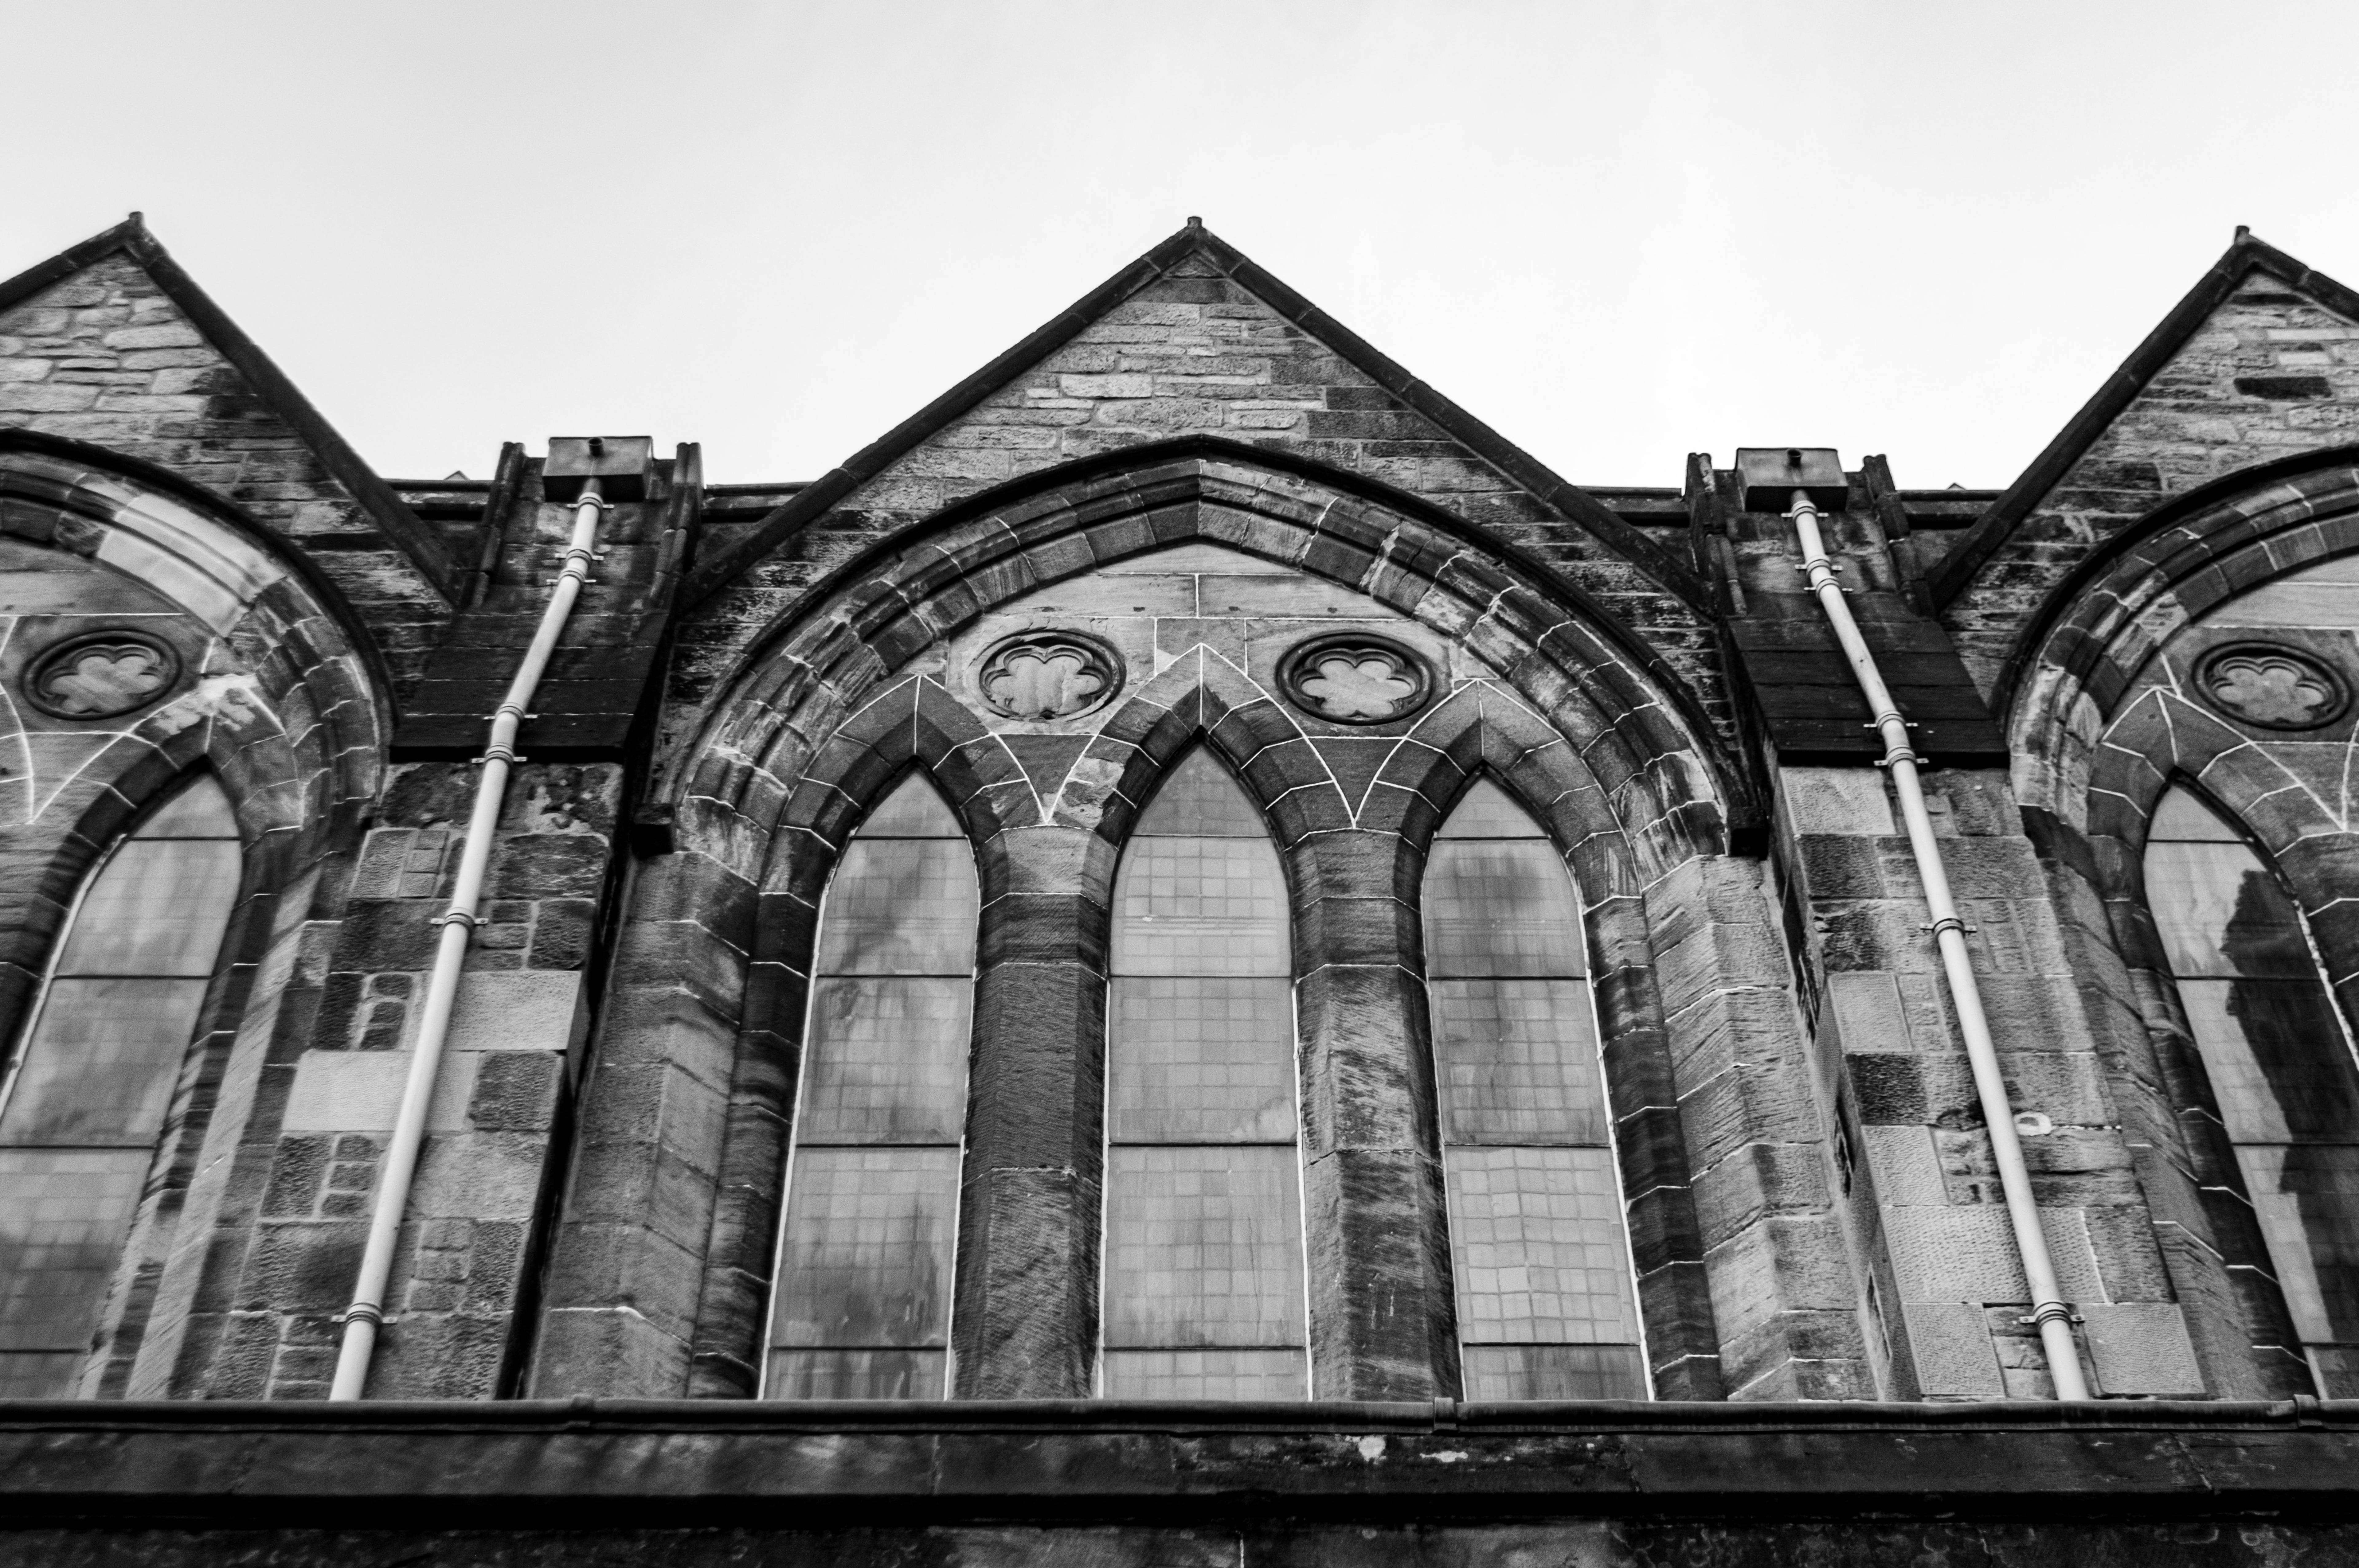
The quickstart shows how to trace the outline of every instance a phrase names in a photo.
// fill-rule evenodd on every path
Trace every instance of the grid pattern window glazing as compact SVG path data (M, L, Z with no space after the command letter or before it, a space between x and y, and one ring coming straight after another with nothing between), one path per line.
M1641 1338L1575 889L1561 859L1536 822L1495 784L1481 780L1468 792L1435 838L1421 893L1465 1397L1481 1400L1647 1397Z
M1200 750L1182 761L1144 813L1117 871L1108 1022L1108 1139L1102 1391L1108 1397L1155 1399L1303 1399L1309 1391L1291 963L1283 870L1251 799L1211 757Z
M972 852L947 805L924 779L913 774L874 810L849 844L829 888L820 921L770 1325L765 1398L938 1399L946 1396L951 1279L970 1039L979 892Z
M208 774L191 782L131 833L93 871L57 946L57 957L0 1097L0 1390L14 1398L70 1395L100 1320L236 900L241 865L234 817L222 786Z
M2323 983L2298 909L2257 854L2231 826L2184 789L2165 795L2151 826L2145 863L2147 897L2187 1018L2261 1226L2278 1282L2325 1397L2359 1397L2359 1072L2332 996Z

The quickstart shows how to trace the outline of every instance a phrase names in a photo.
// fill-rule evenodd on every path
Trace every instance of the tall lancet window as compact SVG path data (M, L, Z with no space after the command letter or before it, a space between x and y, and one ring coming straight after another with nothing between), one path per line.
M1253 802L1201 749L1186 757L1149 804L1124 853L1115 884L1109 1011L1103 1394L1129 1398L1303 1399L1309 1391L1292 973L1285 880L1278 858Z
M1535 821L1495 785L1479 780L1453 811L1432 845L1421 893L1465 1395L1469 1400L1644 1399L1648 1393L1578 902L1565 864Z
M2323 983L2299 912L2258 856L2235 830L2190 794L2175 788L2164 795L2153 819L2145 862L2147 897L2188 1020L2262 1227L2283 1293L2324 1396L2359 1396L2359 1075L2342 1021Z
M777 1267L765 1398L935 1399L946 1395L953 1249L967 1078L979 897L973 851L946 803L923 777L913 774L872 813L849 843L826 894L819 927Z
M95 1335L235 902L240 880L239 839L229 800L215 779L201 775L124 838L84 882L0 1095L0 1397L69 1396Z

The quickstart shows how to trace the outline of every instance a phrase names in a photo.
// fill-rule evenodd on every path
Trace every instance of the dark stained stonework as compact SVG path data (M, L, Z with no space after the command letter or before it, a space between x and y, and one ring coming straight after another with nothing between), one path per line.
M571 522L562 479L511 441L482 481L380 479L133 220L0 287L0 1037L19 1037L90 868L194 769L222 780L245 846L240 895L72 1401L0 1403L0 1561L55 1563L2328 1563L2354 1561L2354 1367L2313 1355L2172 968L2141 859L2157 803L2180 787L2233 820L2299 908L2335 1003L2359 1022L2359 297L2246 235L2007 492L1905 491L1876 455L1823 486L1829 551L1910 730L2095 1400L2060 1408L2031 1331L1987 1133L1866 705L1798 570L1793 529L1702 452L1658 489L1569 484L1194 222L819 481L713 487L687 444L603 514L597 565L523 727L364 1406L321 1404L494 710L530 642ZM1108 986L1119 857L1159 784L1204 746L1261 813L1287 882L1312 1400L1294 1406L1096 1400L1106 1177ZM936 785L974 850L980 912L944 1402L832 1403L758 1399L822 902L854 828L915 770ZM1479 784L1527 812L1573 880L1614 1184L1652 1403L1469 1403L1419 888L1445 819Z

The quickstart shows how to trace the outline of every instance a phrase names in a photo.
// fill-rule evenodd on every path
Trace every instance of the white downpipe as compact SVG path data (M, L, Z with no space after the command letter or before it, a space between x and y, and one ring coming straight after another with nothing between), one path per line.
M2014 1237L2033 1300L2032 1315L2060 1400L2083 1400L2090 1397L2071 1326L2071 1310L2062 1302L2013 1119L2013 1112L1940 849L1930 819L1907 727L1848 607L1821 539L1817 506L1798 488L1788 514L1793 520L1810 583L1847 657L1887 752L1882 762L1889 768L1931 917L1931 923L1991 1140Z
M367 1242L349 1306L330 1398L338 1400L362 1399L384 1314L383 1302L413 1181L467 949L471 940L509 774L518 757L513 749L518 731L590 568L604 502L597 478L585 481L560 572L532 641L493 720L449 909L437 919L440 929L408 1077L379 1181Z

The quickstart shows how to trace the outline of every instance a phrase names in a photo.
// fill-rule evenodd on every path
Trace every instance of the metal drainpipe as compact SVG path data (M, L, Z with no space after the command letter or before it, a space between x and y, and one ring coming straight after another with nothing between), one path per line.
M466 952L469 946L510 771L520 759L513 749L518 730L589 572L604 502L598 478L584 481L563 566L531 643L493 720L450 906L435 922L441 926L410 1067L377 1190L367 1242L349 1306L330 1398L338 1400L362 1399L384 1314L383 1301L418 1162Z
M1931 917L1931 923L1991 1139L2014 1237L2033 1300L2032 1314L2059 1400L2086 1400L2089 1394L2071 1329L2072 1314L2060 1296L1982 998L1924 797L1906 725L1849 609L1821 536L1818 509L1803 490L1796 489L1788 515L1794 523L1810 586L1841 643L1887 751L1882 762L1890 772Z

